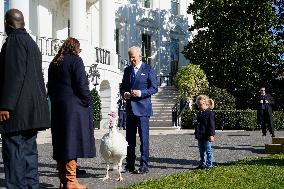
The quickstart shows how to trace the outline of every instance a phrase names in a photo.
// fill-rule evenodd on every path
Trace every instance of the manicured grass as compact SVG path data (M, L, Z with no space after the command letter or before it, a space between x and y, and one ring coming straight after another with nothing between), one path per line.
M150 180L137 184L131 186L126 188L133 189L192 189L253 189L284 189L284 154L279 155L272 155L265 157L259 158L247 159L231 164L215 166L213 170L208 171L204 170L196 170L185 173L177 174L165 177L155 180Z

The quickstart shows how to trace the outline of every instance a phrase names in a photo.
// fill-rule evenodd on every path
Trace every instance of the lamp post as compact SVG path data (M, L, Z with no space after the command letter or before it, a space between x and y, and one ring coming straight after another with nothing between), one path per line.
M90 67L89 72L87 76L89 78L91 78L91 82L93 82L95 79L95 83L93 84L95 87L96 90L96 86L99 85L98 80L99 78L100 80L100 74L97 68L97 64L92 64Z

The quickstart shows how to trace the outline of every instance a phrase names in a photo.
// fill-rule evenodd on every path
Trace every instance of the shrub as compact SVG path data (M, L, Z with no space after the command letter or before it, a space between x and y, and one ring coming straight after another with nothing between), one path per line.
M284 111L274 111L273 114L273 121L275 129L278 130L284 129Z
M205 92L208 89L209 85L208 81L204 72L198 65L197 65L190 64L186 66L181 68L177 73L174 78L174 83L178 90L179 94L184 94L191 99L195 96Z
M230 110L235 109L236 105L235 104L235 100L234 96L229 93L228 93L226 89L223 89L213 86L211 87L210 87L207 93L209 97L213 99L215 103L215 108L213 109L220 110Z
M91 94L92 98L93 112L93 120L96 121L100 121L102 120L101 105L101 100L97 90L94 88L93 90L92 88Z
M256 112L256 110L214 110L216 117L216 129L233 130L253 130L260 129L260 127L257 123ZM197 111L195 110L191 110L187 109L189 110L184 111L181 117L181 127L184 129L194 129L192 122ZM284 114L284 111L274 111L273 114L273 119L274 125L276 130L279 130L284 129L284 122L283 118Z

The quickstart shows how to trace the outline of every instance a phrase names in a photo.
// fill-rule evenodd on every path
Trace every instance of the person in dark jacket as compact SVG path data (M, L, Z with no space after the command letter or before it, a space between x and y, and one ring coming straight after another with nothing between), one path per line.
M89 89L89 84L82 59L79 57L80 49L80 44L78 40L74 38L68 38L61 47L58 53L54 58L49 67L48 74L48 93L51 103L51 127L53 151L53 157L57 162L57 166L59 173L59 178L61 183L60 187L67 188L86 188L85 186L78 183L76 176L76 158L88 158L95 157L96 153L95 148L94 129L92 120L91 97L91 93Z
M42 71L42 66L41 53L37 45L24 28L25 24L22 12L16 9L11 9L5 13L5 30L8 37L2 47L0 57L0 131L2 139L2 149L6 187L11 189L20 188L28 188L39 189L38 162L38 155L36 139L38 131L46 129L50 127L50 117L49 113L46 93Z
M257 123L261 125L263 136L266 136L267 129L266 124L268 125L268 129L272 137L275 137L274 130L273 122L272 117L272 105L274 104L274 100L272 96L271 95L266 93L266 91L265 87L261 87L259 91L260 93L261 94L257 95L257 103L258 101L257 108Z
M118 117L119 117L118 121L118 125L119 129L121 129L125 130L126 128L126 103L122 96L120 94L120 98L117 103L118 109Z
M215 115L213 111L212 110L214 107L214 102L211 98L210 100L206 95L199 95L196 100L196 103L199 109L199 112L197 113L196 122L195 133L195 137L198 141L198 145L200 156L200 160L199 164L198 169L211 169L213 166L213 154L211 146L211 143L214 142L215 138L214 139L215 133ZM206 158L205 160L205 156L206 154Z

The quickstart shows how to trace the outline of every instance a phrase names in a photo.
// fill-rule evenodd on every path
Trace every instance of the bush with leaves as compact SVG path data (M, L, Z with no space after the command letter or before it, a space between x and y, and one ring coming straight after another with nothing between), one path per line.
M211 87L210 87L207 93L209 97L213 99L215 103L215 110L230 110L235 109L236 105L235 104L235 100L234 96L229 93L228 93L226 89L223 89L213 86Z
M97 90L94 88L93 90L92 88L91 94L92 98L93 114L93 120L96 121L100 121L102 120L101 105L101 100Z
M191 99L195 96L200 94L203 93L208 90L209 84L207 80L206 76L203 70L197 65L190 64L186 66L181 68L176 74L174 78L174 83L177 88L179 93L184 95Z
M260 127L257 123L257 119L256 112L255 110L251 110L247 109L249 110L214 110L216 117L216 129L233 130L253 130L260 129ZM192 110L188 109L182 113L181 120L181 125L182 129L194 129L193 122L195 115L196 117L197 110ZM284 111L274 111L273 114L273 119L274 125L276 130L283 130L284 128L284 120L283 122Z

